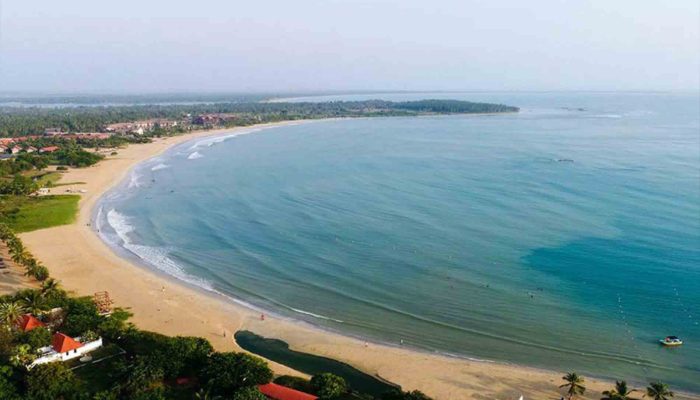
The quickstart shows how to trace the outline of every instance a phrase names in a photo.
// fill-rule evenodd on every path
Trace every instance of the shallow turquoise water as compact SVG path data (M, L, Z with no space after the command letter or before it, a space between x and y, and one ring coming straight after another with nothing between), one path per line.
M395 118L329 121L265 130L252 134L184 144L136 169L121 188L105 197L97 219L102 236L123 252L189 282L295 318L362 337L480 359L499 360L641 382L659 378L681 388L700 392L700 98L697 94L475 93L427 96L503 102L524 108L519 115ZM683 337L687 344L677 349L661 348L656 341L669 333ZM387 99L423 98L427 95L387 95Z

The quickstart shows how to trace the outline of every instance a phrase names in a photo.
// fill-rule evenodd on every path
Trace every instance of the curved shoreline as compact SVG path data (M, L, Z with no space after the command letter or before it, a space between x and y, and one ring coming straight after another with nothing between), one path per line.
M408 389L419 389L438 399L462 399L478 395L496 399L517 398L521 393L533 398L556 397L561 373L497 362L485 362L377 343L369 344L360 339L316 327L307 322L276 316L261 321L257 312L237 302L233 304L225 298L193 287L163 272L139 266L115 253L89 226L103 196L123 182L134 168L181 144L200 139L219 136L245 130L297 124L302 121L292 121L283 123L201 132L158 140L153 143L131 146L95 166L81 170L70 170L62 179L87 182L88 193L82 195L77 221L70 225L22 234L22 238L35 255L50 267L53 275L62 281L65 287L83 296L107 289L118 305L132 308L134 322L142 328L172 335L192 335L206 337L219 350L240 350L233 340L233 333L244 328L263 336L284 340L295 350L316 354L343 361L373 375L379 375ZM587 381L590 395L609 388L609 382L591 379ZM272 363L276 373L294 373L289 368Z

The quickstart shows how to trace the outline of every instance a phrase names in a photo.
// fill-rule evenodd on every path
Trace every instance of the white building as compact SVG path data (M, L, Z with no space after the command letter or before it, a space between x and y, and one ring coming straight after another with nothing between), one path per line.
M86 354L93 351L102 346L102 338L93 341L82 343L79 337L74 339L64 334L58 332L53 335L51 346L42 347L38 350L39 357L26 367L30 369L37 365L58 361L62 362L72 359L81 357Z

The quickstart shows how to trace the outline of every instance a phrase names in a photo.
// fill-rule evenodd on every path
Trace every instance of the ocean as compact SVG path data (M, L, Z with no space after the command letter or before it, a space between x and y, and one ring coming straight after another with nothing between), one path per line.
M691 93L474 93L394 94L368 96L392 100L443 98L496 102L522 107L519 114L430 116L321 121L190 141L136 167L125 181L101 199L95 222L103 238L119 253L186 282L278 314L362 338L462 357L513 363L642 383L659 378L677 389L700 392L700 95ZM678 348L663 348L657 341L668 335L679 335L686 343ZM358 95L299 99L321 101L366 99Z

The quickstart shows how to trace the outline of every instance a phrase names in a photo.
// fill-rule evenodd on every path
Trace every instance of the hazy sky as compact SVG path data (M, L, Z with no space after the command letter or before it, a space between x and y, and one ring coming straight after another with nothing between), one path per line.
M557 90L564 89L607 90L697 90L700 86L700 0L228 0L167 0L0 0L0 91L102 92L360 90Z

